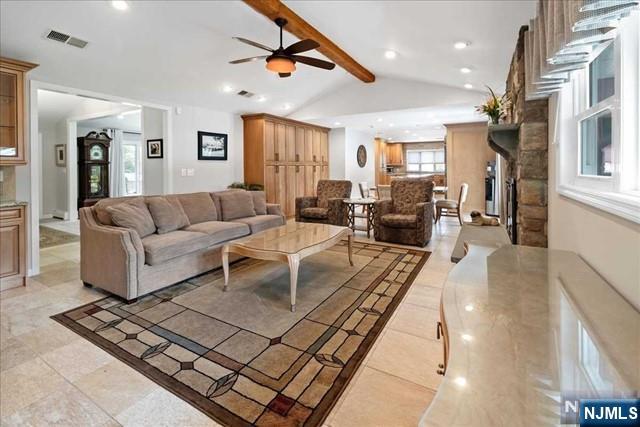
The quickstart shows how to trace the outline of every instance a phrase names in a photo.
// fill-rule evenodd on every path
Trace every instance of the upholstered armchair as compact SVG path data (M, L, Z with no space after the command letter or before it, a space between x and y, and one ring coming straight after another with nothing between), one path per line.
M374 215L374 234L375 240L411 245L424 246L428 243L432 236L433 213L432 197L434 185L433 181L420 179L399 179L391 181L391 199L379 200L375 202Z
M296 222L306 222L323 223L344 226L348 226L348 207L343 201L351 196L352 182L344 180L319 180L317 186L317 197L296 197L295 216Z

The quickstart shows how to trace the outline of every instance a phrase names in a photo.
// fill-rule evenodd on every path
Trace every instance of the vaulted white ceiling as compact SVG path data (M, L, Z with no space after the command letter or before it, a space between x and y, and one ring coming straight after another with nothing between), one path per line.
M281 79L264 69L264 64L258 62L239 65L228 65L229 60L262 54L260 50L232 40L231 36L242 36L276 48L277 42L277 27L239 1L130 1L128 11L117 11L106 1L4 1L0 3L1 20L0 47L3 56L35 62L41 66L31 72L34 79L135 99L166 104L185 104L232 112L250 112L263 111L285 115L344 85L356 82L355 78L338 67L330 72L301 65L291 79ZM339 45L377 76L436 83L458 89L467 81L480 89L485 82L502 89L519 29L534 13L534 2L526 0L504 1L291 1L286 4ZM43 37L50 28L87 40L89 44L84 50L47 40ZM459 40L471 41L471 46L463 51L454 50L452 44ZM393 49L399 54L393 62L384 58L384 49ZM251 100L237 96L234 92L242 89L255 93ZM295 42L295 38L285 32L285 45ZM470 67L472 72L466 75L459 73L459 67ZM221 91L226 84L234 87L232 94ZM292 107L289 111L282 108L286 102ZM256 101L259 95L266 97L264 102Z

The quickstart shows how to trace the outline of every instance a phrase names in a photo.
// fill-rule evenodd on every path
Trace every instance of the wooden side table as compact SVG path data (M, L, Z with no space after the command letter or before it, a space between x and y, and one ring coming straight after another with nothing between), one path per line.
M367 238L369 238L374 225L374 207L375 199L369 198L358 198L354 199L344 199L343 202L348 205L348 227L354 231L358 230L367 232ZM356 218L364 218L366 226L356 225ZM356 212L358 206L363 206L363 212Z

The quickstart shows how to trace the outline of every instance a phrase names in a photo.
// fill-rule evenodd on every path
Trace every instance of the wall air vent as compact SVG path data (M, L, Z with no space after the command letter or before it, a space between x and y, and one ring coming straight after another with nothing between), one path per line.
M247 90L242 90L237 93L238 95L246 98L250 98L254 96L256 94L246 91Z
M69 40L70 36L66 34L54 30L50 30L46 36L46 38L52 40L57 41L62 43L66 43Z
M87 41L71 36L55 30L51 30L44 36L48 39L73 46L81 49L86 47L88 43Z

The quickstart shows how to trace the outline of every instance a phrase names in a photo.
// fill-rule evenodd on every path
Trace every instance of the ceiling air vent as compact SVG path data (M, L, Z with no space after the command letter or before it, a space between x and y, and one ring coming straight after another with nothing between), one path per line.
M246 91L247 90L242 90L238 92L237 95L247 98L250 98L254 96L256 94Z
M56 41L63 43L65 43L69 40L70 36L66 34L54 30L50 30L46 37L48 39Z
M51 30L46 34L45 38L55 41L73 46L81 49L86 47L88 43L87 41L71 36L55 30Z
M88 43L87 41L73 37L70 37L68 41L67 40L67 44L81 49L85 47Z

